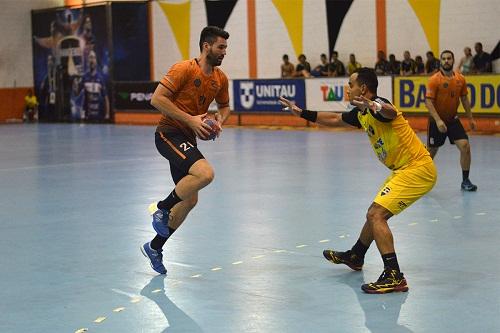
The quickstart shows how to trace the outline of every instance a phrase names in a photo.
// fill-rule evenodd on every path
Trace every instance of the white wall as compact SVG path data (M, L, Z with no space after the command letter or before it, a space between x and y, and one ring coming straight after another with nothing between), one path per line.
M0 26L3 32L0 41L0 87L29 86L33 85L32 67L31 10L58 7L64 5L64 0L2 0L2 9L0 13ZM472 47L476 41L481 41L486 51L491 51L500 38L498 19L500 15L500 0L441 0L440 46L454 51L458 60L462 55L464 45ZM296 64L296 56L284 25L278 12L270 0L257 0L256 4L258 73L259 77L265 78L278 77L282 54L288 53L292 61ZM376 54L375 5L373 0L355 0L352 5L345 19L338 38L336 48L345 63L350 53L355 53L359 62L365 65L373 66ZM400 59L404 50L410 50L413 56L419 54L424 56L429 49L424 33L416 16L406 0L387 0L387 35L388 53L394 53ZM248 78L247 0L239 0L236 5L226 27L230 34L228 53L221 68L232 78ZM328 43L324 0L304 0L304 52L313 67L319 62L319 54L328 52ZM154 79L159 80L174 62L179 61L181 57L166 18L156 2L153 3ZM199 54L198 43L199 33L206 22L204 0L191 0L191 41L190 56L195 58Z
M2 38L0 38L0 88L13 87L25 87L33 85L31 22L31 10L63 6L65 0L1 0L0 25L2 32Z
M440 21L440 48L455 51L457 62L463 54L464 45L473 48L475 41L482 41L485 50L490 53L500 38L500 31L498 22L500 15L500 0L441 0ZM281 57L285 53L289 55L292 62L297 63L296 56L285 26L277 10L270 0L256 0L256 7L258 77L263 78L278 77ZM355 0L344 20L335 47L342 61L347 62L350 53L355 53L358 61L364 66L373 66L376 60L376 25L375 0ZM409 50L413 56L420 55L425 58L425 54L430 48L420 23L412 8L406 0L387 0L387 42L388 54L393 53L401 60L404 51ZM228 44L228 54L222 65L222 69L232 78L248 78L247 0L239 0L225 28L231 35ZM313 67L319 63L319 54L328 52L328 44L325 5L323 0L304 0L304 30L303 51ZM168 67L180 59L180 55L165 17L155 2L154 15L155 80L161 78ZM192 10L191 19L193 24L191 30L192 40L197 40L201 28L206 22L203 0L192 0ZM191 45L190 57L198 56L198 49Z

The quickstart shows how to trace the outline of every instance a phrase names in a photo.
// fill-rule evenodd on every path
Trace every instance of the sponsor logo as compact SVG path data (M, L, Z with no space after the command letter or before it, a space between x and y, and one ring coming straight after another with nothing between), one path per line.
M150 101L152 97L153 93L132 92L131 92L130 95L130 101L136 101L140 102L145 101Z
M405 202L401 201L398 203L399 207L399 208L404 209L402 208L407 208L408 206Z
M293 100L296 95L296 86L293 84L261 84L254 82L242 81L240 84L240 102L243 108L250 109L254 107L254 104L263 105L278 105L278 97L283 96Z
M347 99L344 93L344 86L340 85L321 85L320 89L322 93L323 101L327 102L334 101L340 101L345 100Z

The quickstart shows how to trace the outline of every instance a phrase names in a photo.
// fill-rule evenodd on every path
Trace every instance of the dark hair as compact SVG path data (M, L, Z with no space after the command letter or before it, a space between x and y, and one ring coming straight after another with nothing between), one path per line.
M326 58L327 57L325 53L323 53L319 56L322 57Z
M213 44L217 39L218 36L227 40L229 37L229 33L220 28L216 26L207 26L201 31L199 45L200 49L200 53L202 51L203 47L203 43L207 42L209 45L213 45Z
M282 57L282 59L289 59L289 56L286 54L285 53Z
M377 76L373 68L362 67L364 68L360 68L357 72L357 77L356 81L357 81L359 85L365 84L370 92L377 94L378 82Z
M445 50L441 52L440 57L441 58L443 54L447 53L451 54L453 61L454 59L454 53L450 50Z
M332 54L333 55L338 56L338 52L337 51L333 51Z

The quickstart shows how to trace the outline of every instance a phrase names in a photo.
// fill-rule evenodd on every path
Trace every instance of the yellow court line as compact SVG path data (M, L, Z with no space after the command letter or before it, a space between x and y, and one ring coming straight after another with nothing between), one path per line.
M309 245L303 244L299 245L297 245L296 248L301 248L306 247Z
M263 257L265 257L265 255L258 255L251 258L254 259L259 259Z
M153 293L157 293L163 291L163 289L156 289L151 292Z
M286 250L280 249L272 251L275 253L281 253L286 252Z
M325 240L320 240L319 243L331 242L330 241L330 239L323 239Z
M106 320L106 317L102 316L97 318L94 320L94 323L101 323Z
M202 274L194 274L196 275L192 275L191 278L197 278L202 276Z
M413 226L418 225L418 222L411 222L413 223L409 223L408 226Z
M215 271L222 270L222 268L220 267L215 267L211 269L211 271Z
M124 308L126 307L119 307L114 309L113 308L113 312L118 313L116 312L120 312L126 309Z
M77 330L73 333L83 333L88 331L88 328L81 328Z
M238 265L243 263L243 261L235 261L237 262L233 262L232 265Z
M141 297L135 297L131 299L130 302L133 303L137 303L141 301Z

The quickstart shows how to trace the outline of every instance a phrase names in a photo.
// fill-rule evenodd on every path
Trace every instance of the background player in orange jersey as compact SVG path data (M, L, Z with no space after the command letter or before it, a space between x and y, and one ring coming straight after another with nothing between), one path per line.
M453 71L454 59L454 55L450 50L446 50L441 53L440 59L441 61L441 67L439 71L430 77L427 88L426 97L426 105L430 113L428 132L427 146L432 158L436 155L439 147L443 145L448 136L450 143L456 145L460 152L460 163L462 170L463 177L461 189L465 191L476 191L478 187L470 182L469 177L469 173L471 161L471 153L468 137L457 115L457 110L461 100L469 121L470 126L473 131L477 127L471 112L471 107L467 95L466 81L462 74Z
M155 238L141 247L142 253L148 258L153 269L162 275L167 273L162 261L162 249L166 241L181 224L197 203L199 190L211 183L214 177L214 170L198 149L196 138L206 139L210 135L211 127L205 123L209 106L214 99L217 103L218 111L215 116L219 133L230 112L229 105L228 78L219 68L226 53L228 33L218 27L208 26L203 29L200 36L200 57L176 63L169 70L156 89L152 97L151 104L161 112L162 116L156 130L155 137L156 146L161 155L169 161L172 178L176 186L167 198L155 204L153 216L153 227L157 233Z

